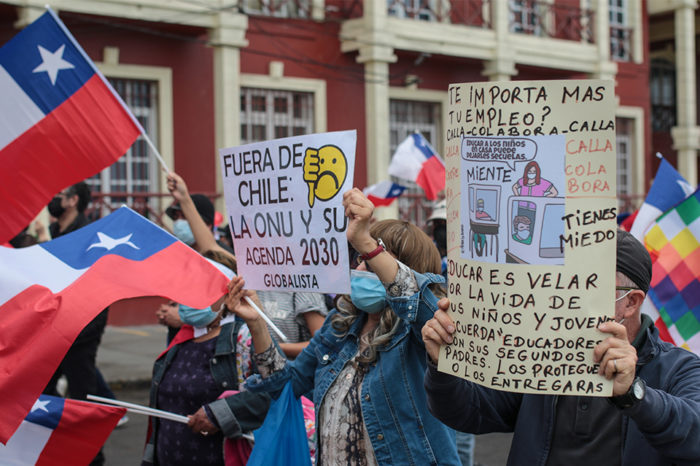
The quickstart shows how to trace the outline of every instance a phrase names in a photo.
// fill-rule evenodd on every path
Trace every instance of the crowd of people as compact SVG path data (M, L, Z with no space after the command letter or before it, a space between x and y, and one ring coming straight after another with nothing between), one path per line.
M152 417L142 465L244 464L251 447L244 435L260 427L272 402L289 383L297 397L304 395L314 402L315 434L308 436L315 464L471 465L475 433L514 432L508 465L560 465L583 464L624 465L700 464L700 359L694 354L661 341L651 319L640 311L651 281L651 259L644 246L627 232L618 229L617 242L615 320L600 325L601 339L591 356L600 368L600 375L612 381L614 394L611 398L522 394L491 389L437 370L439 348L452 342L456 327L448 312L450 304L446 296L446 220L444 203L431 215L427 232L406 221L373 219L374 205L356 187L343 194L348 243L352 253L350 294L331 297L316 293L247 290L244 276L238 276L235 250L214 236L214 207L206 196L190 194L183 178L170 172L167 183L174 203L166 212L173 221L173 233L229 276L228 292L204 309L195 309L167 300L156 311L157 320L171 329L162 354L154 361L150 406L190 417L188 425ZM67 376L70 397L81 398L99 391L101 376L95 365L95 356L107 318L107 308L79 335L45 392L55 393L59 375ZM87 185L79 183L60 192L48 207L54 220L47 230L38 227L39 241L58 237L88 224L84 212L90 197ZM513 189L518 192L539 183L539 167L533 165ZM280 341L251 303L255 304L289 339ZM27 246L38 240L25 232L13 240L15 247ZM550 184L547 195L556 195L556 189ZM92 464L104 462L101 453Z

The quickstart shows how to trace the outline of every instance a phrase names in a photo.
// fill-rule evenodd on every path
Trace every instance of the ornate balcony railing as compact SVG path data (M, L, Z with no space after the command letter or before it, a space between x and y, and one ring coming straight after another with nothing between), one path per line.
M595 14L593 10L568 5L531 0L526 0L516 3L509 3L510 11L510 31L519 33L582 42L594 43L594 26Z
M291 18L311 18L311 0L239 0L239 8L246 14L278 17Z
M442 22L477 27L490 28L489 16L490 8L490 0L387 0L388 12L389 16L425 21Z
M632 39L633 29L629 27L625 27L618 25L610 25L610 37L611 59L618 61L630 61L632 56Z

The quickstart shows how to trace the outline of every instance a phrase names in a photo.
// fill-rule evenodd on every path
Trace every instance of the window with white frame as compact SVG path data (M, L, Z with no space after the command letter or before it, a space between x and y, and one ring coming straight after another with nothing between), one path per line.
M138 196L138 193L156 193L158 189L157 162L150 150L143 136L139 135L137 139L124 155L109 167L86 181L90 187L93 193L100 193L103 198L103 205L96 214L103 215L109 212L109 207L123 203L133 206L135 202L139 203L144 202L152 209L157 208L157 197ZM147 80L121 79L109 78L110 82L148 134L151 141L158 141L158 86L156 81Z
M241 144L300 135L314 133L314 93L242 87L241 92L240 114L241 124Z
M414 101L391 99L390 104L390 150L392 155L399 144L411 134L418 130L436 150L440 132L440 124L441 104L432 102ZM405 180L393 179L391 180L408 188L398 200L400 218L411 222L417 225L424 225L433 205L426 200L423 190L415 184Z
M632 178L632 166L634 131L634 120L627 118L616 118L617 163L617 195L623 198L628 195L632 194L633 181Z
M308 18L310 15L310 0L243 0L240 4L244 12L248 14L289 18Z
M509 17L510 15L509 28L510 32L527 34L539 36L543 33L539 16L543 13L537 0L509 0Z
M609 13L610 41L611 59L621 61L629 61L631 58L631 37L632 29L628 24L628 7L627 0L609 0Z
M442 0L387 0L388 15L402 18L409 18L426 21L436 21L438 15L436 10L441 7L445 7L444 9L448 10L449 6L443 4Z
M676 78L675 67L673 63L664 59L651 59L650 86L650 90L652 117L651 122L653 132L668 132L676 123Z

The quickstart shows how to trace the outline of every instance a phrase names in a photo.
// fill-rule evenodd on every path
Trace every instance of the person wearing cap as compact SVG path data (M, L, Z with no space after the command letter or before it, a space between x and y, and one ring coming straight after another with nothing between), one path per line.
M609 398L593 397L521 394L495 390L437 371L436 363L440 346L451 342L454 325L447 313L450 301L442 299L434 318L427 322L421 331L429 359L424 382L431 413L453 429L479 434L493 432L514 432L507 465L641 465L700 464L700 359L695 354L662 341L651 319L639 311L651 281L652 262L644 246L629 233L617 230L616 291L614 319L599 326L603 338L594 350L594 359L599 365L601 374L613 382L613 396Z
M209 244L198 244L195 240L195 235L193 229L184 212L180 200L176 199L174 203L166 209L165 213L173 222L173 234L183 242L194 248L202 254L211 248ZM186 204L194 206L194 207L206 226L208 231L212 232L214 227L215 211L214 205L208 197L202 194L195 193L191 195L186 199L181 200ZM218 246L233 254L233 249L225 243L214 239L212 235L212 240L216 242Z
M434 206L430 216L427 220L428 227L428 234L433 240L441 255L441 273L447 280L447 256L446 233L446 201L444 198ZM472 434L461 432L457 432L456 440L459 458L463 466L471 466L473 462L474 438Z

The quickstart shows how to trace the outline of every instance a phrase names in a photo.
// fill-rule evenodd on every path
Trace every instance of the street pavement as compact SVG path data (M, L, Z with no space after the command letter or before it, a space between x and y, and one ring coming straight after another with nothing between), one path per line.
M166 347L167 328L158 324L128 327L107 326L97 356L97 364L118 399L147 406L153 361ZM129 421L121 427L116 428L110 436L104 447L106 466L127 466L140 464L147 431L147 418L143 415L128 413ZM477 436L475 448L475 463L484 466L505 466L512 435L501 433Z

